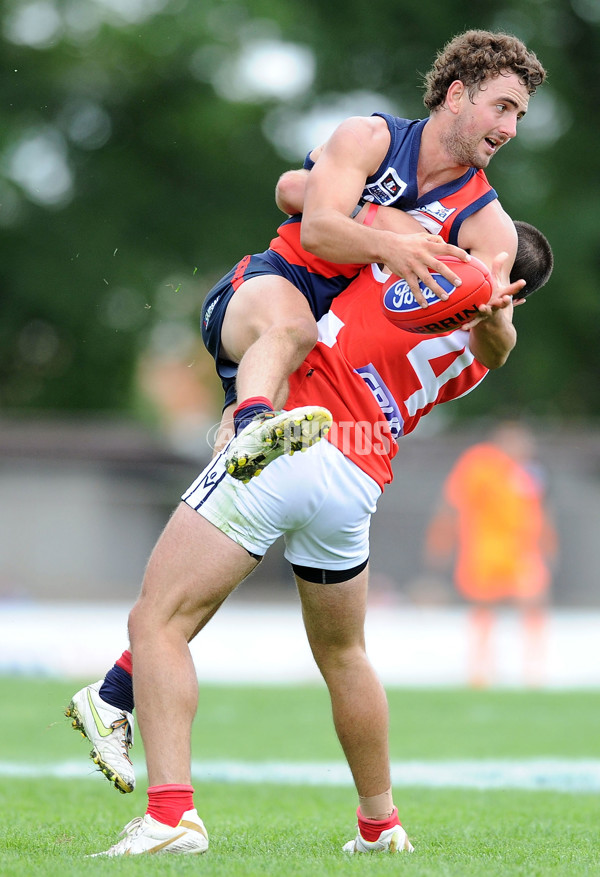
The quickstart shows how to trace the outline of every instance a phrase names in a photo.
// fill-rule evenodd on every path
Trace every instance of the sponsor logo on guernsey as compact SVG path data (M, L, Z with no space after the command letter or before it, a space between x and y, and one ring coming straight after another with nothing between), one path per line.
M421 306L416 300L407 282L401 278L390 286L384 294L383 301L384 307L391 312L415 312L421 310ZM454 285L439 274L433 273L432 276L437 283L450 295L455 289ZM427 301L439 301L434 292L427 287L420 280L419 285Z
M362 197L364 201L374 202L383 205L389 204L395 201L403 194L406 189L408 184L401 178L393 167L390 167L375 181L366 185L363 191Z
M451 208L445 207L437 200L426 205L416 208L416 212L420 212L438 220L443 224L456 210L456 208Z
M372 363L356 369L356 371L365 382L373 394L377 403L389 424L392 437L396 439L403 434L403 430L404 422L398 406L392 394Z

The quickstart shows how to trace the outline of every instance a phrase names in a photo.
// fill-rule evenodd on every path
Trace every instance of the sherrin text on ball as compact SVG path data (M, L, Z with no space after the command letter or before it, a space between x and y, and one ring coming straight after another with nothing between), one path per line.
M474 257L468 262L463 262L452 255L440 258L443 263L450 265L463 282L456 287L438 273L431 273L434 279L449 295L447 301L442 301L421 281L419 285L428 303L428 307L424 308L418 303L405 280L394 275L384 284L381 296L381 306L384 314L393 324L406 331L423 334L440 334L459 328L477 316L478 306L489 301L492 291L492 279L489 271L483 262Z

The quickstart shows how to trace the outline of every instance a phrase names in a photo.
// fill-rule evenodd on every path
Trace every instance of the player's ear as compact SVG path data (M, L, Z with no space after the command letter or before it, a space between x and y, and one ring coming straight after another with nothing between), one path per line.
M462 100L467 90L461 80L454 80L450 85L446 93L446 104L449 110L455 114L459 111Z

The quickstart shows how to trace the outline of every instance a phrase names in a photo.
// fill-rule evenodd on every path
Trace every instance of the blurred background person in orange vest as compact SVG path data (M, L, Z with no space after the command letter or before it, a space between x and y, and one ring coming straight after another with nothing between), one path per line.
M557 553L557 535L546 506L546 486L542 468L536 458L535 438L529 429L517 422L504 422L495 428L488 441L473 445L459 457L444 484L441 500L428 528L425 547L427 568L440 572L454 560L454 581L458 592L472 605L469 620L469 684L480 688L493 682L494 668L492 637L496 606L515 605L521 613L523 632L523 669L525 685L534 686L542 685L545 644L545 620L552 569Z

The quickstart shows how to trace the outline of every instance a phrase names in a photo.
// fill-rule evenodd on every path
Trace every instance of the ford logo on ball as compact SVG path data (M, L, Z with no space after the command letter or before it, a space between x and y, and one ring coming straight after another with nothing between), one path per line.
M388 288L385 293L383 299L384 307L388 310L394 312L406 312L417 311L421 309L420 305L416 300L407 282L403 279L399 279ZM454 285L439 274L435 273L431 275L435 281L450 295L455 289ZM423 292L427 301L437 301L438 299L434 292L427 288L421 280L419 286Z

